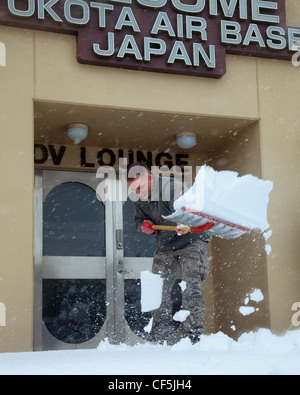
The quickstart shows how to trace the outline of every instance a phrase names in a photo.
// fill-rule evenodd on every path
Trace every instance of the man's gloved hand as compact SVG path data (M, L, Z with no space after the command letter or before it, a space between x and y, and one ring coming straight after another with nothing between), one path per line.
M155 232L155 230L148 226L145 224L153 225L153 223L149 220L144 220L143 224L141 225L141 229L143 233L147 234L151 234Z
M176 231L178 236L183 235L187 233L187 226L185 226L179 223L177 223Z

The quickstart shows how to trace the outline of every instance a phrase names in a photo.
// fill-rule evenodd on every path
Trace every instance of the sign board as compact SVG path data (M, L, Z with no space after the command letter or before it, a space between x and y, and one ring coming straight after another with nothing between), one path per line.
M286 26L285 1L257 0L101 0L96 1L82 0L2 0L0 4L0 24L61 33L77 35L77 57L79 62L89 64L208 77L219 78L226 73L225 53L290 60L298 48L297 44L300 40L300 28Z

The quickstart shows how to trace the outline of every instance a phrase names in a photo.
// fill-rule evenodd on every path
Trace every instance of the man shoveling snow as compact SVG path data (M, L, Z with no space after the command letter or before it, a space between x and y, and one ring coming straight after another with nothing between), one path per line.
M161 229L157 230L153 229L152 225L170 226L174 224L164 218L174 211L173 205L176 199L182 195L182 184L176 180L152 174L144 163L136 163L128 167L128 179L129 189L139 198L135 203L135 212L134 217L137 229L149 235L155 234L158 246L154 256L152 272L163 279L161 305L151 312L153 317L151 334L154 340L160 343L174 344L187 336L193 343L199 340L199 336L204 333L204 311L203 282L209 274L209 262L207 254L207 243L212 237L204 233L194 233L177 230L173 231ZM172 290L178 278L186 282L186 288L182 294L182 303L181 310L189 312L185 319L179 324L173 319L172 302ZM163 199L169 194L169 200Z
M270 192L273 186L270 181L263 181L253 176L238 177L237 173L228 171L218 172L207 166L201 168L192 187L182 195L182 184L177 180L152 174L144 163L136 163L128 167L128 183L130 190L139 198L135 202L135 221L137 229L147 234L156 234L158 248L155 253L152 270L154 274L159 274L163 280L161 305L153 311L152 333L155 340L162 343L166 341L170 345L174 344L184 337L188 337L193 343L199 340L200 335L204 333L204 312L203 283L208 276L209 264L207 253L207 244L213 235L230 239L238 237L252 229L264 230L269 226L267 222L267 208ZM185 313L183 319L181 314L178 325L172 311L172 289L178 278L186 283L186 287L182 294L182 300L181 311ZM185 225L174 226L174 222Z

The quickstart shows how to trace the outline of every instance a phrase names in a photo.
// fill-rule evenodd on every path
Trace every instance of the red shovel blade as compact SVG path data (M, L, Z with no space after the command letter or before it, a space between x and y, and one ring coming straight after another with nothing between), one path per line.
M190 230L191 233L200 233L205 231L209 229L215 225L216 224L212 222L208 222L203 225L196 227L191 227Z

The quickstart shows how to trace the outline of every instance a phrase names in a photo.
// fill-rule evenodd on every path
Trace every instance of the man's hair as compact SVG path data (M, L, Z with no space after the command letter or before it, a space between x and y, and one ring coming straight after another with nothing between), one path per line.
M150 169L149 168L145 162L136 162L129 165L128 164L127 171L127 181L132 181L136 178L138 174L145 174L146 172L150 173Z

